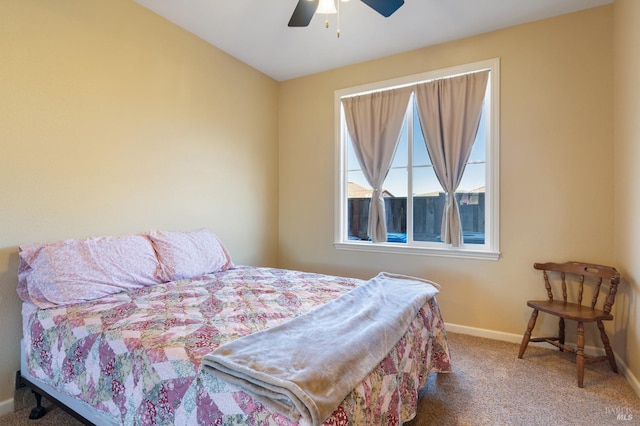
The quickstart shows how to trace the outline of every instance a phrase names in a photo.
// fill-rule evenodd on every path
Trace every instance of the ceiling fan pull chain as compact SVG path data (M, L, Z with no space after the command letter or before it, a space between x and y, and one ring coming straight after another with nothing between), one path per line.
M337 27L336 34L337 38L340 38L340 4L342 0L338 0L337 3Z

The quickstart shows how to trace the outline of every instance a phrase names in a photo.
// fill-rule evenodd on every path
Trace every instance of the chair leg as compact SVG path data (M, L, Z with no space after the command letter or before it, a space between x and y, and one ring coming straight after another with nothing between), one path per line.
M535 325L537 318L538 314L538 310L534 309L529 320L528 324L527 329L524 334L519 351L518 358L522 360L522 358L530 340L532 331Z
M577 370L578 386L583 389L584 367L585 360L584 353L584 327L583 322L579 321L577 327L577 343L576 360Z
M603 343L608 360L610 365L613 372L617 374L618 372L616 361L607 335L605 331L604 325L602 321L597 321L597 325L600 331L601 339Z
M559 349L560 351L564 351L565 337L565 323L564 318L560 318L559 321L559 329L558 340L561 345L562 345Z

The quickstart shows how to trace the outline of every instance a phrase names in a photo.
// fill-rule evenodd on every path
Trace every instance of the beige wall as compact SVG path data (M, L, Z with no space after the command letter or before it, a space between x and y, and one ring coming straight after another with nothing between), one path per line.
M19 244L105 234L125 234L156 229L187 230L208 226L222 238L237 263L275 265L277 261L277 189L278 83L128 0L91 1L73 0L39 1L0 1L0 343L0 403L13 397L13 374L19 367L19 341L21 334L20 303L16 293Z
M621 329L627 329L615 339L619 342L618 353L622 352L631 370L635 372L636 378L640 378L640 204L640 80L640 52L638 48L640 37L640 3L636 0L616 0L614 7L614 58L615 166L615 248L616 260L624 279L622 291L616 303L621 303L626 316L616 321Z
M545 296L542 280L532 267L534 261L582 260L635 268L638 276L639 227L621 250L634 257L626 260L614 255L613 55L613 6L607 6L519 26L285 82L280 89L280 189L279 262L282 267L358 276L367 279L382 269L436 279L443 287L438 299L447 323L521 336L531 311L525 303L528 298ZM338 89L491 58L501 59L501 259L496 261L438 258L412 255L380 254L336 250L333 246L334 177L333 94ZM621 154L629 164L619 195L630 207L623 211L628 219L620 233L633 229L631 202L638 207L639 197L633 198L636 169L638 128L637 114L638 85L633 79L635 90L628 100L636 103L627 126L635 125L635 145L630 139L623 145L630 152ZM640 376L637 326L633 326L627 343L622 333L614 333L615 350L633 367L636 378ZM633 304L636 314L629 314L629 297L618 306L618 327L622 328L625 321L637 321L637 303ZM592 341L598 330L589 330L588 338ZM549 329L556 322L546 321L541 325ZM634 52L637 72L638 54Z

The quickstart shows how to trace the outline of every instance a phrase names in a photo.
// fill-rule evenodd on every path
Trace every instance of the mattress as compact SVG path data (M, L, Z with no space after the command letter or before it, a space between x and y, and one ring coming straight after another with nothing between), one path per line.
M362 284L360 280L349 278L280 269L243 266L191 279L170 282L112 295L89 302L43 309L24 306L23 372L45 391L52 389L67 405L76 405L84 417L96 423L177 425L188 424L265 424L292 425L299 424L278 413L270 411L243 390L201 371L200 366L203 357L221 345L308 312ZM436 300L432 297L418 312L406 333L377 367L349 393L324 424L368 424L385 425L400 424L415 417L418 393L431 372L448 372L451 368L444 324Z

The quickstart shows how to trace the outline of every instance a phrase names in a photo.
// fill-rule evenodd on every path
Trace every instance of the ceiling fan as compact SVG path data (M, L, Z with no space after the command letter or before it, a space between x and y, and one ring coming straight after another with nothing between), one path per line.
M319 5L319 0L298 0L298 2L288 24L289 27L304 27L308 26ZM360 0L385 17L389 17L391 15L404 4L404 0Z

